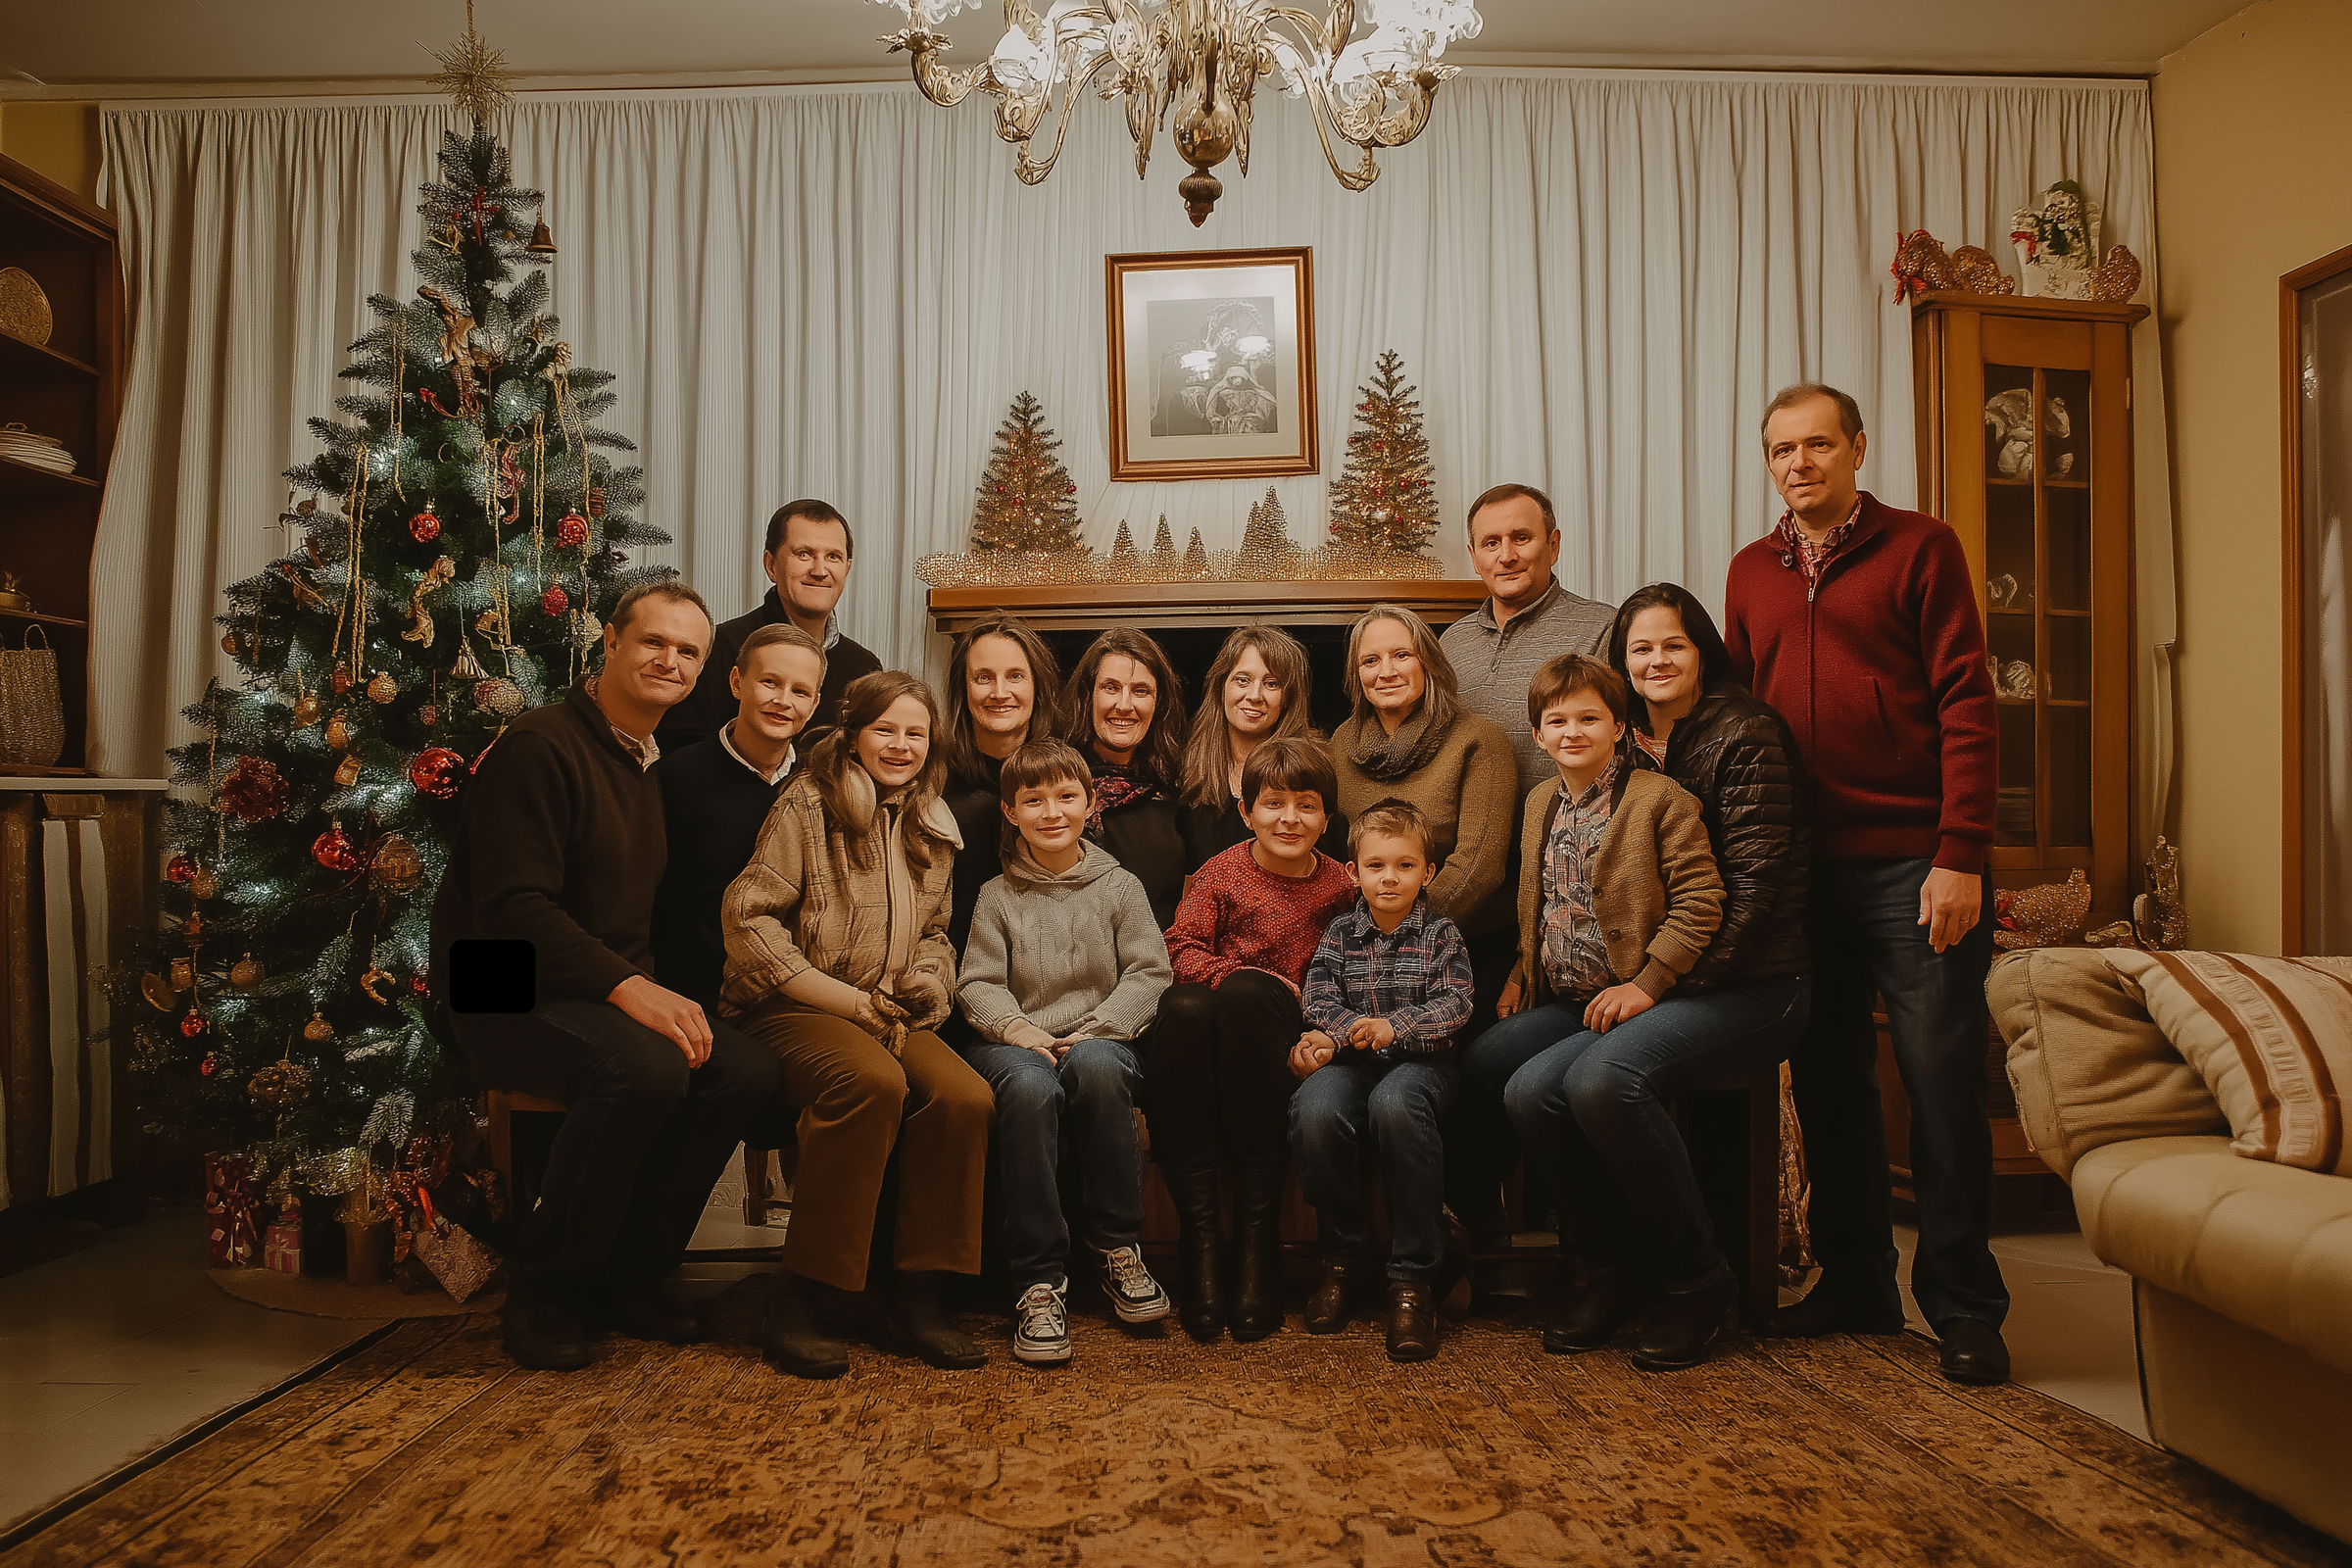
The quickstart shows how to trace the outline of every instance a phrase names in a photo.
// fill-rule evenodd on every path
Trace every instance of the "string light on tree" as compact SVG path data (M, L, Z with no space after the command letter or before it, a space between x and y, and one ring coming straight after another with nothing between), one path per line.
M971 524L971 548L976 552L1001 551L1060 552L1081 549L1079 510L1075 500L1076 487L1057 456L1061 443L1045 421L1042 405L1026 390L1018 395L998 433L997 444L981 480Z

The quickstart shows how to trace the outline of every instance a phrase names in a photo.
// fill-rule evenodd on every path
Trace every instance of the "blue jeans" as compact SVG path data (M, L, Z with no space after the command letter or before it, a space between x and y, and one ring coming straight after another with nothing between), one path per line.
M1008 1268L1016 1294L1037 1283L1063 1284L1071 1241L1056 1177L1061 1134L1066 1126L1080 1169L1080 1212L1090 1246L1102 1251L1138 1244L1143 1217L1142 1157L1133 1113L1143 1070L1131 1046L1103 1038L1079 1041L1056 1066L1028 1049L974 1039L966 1045L965 1058L995 1093L995 1145L1002 1178Z
M1353 1259L1365 1249L1367 1222L1360 1186L1360 1152L1368 1132L1379 1153L1392 1239L1388 1275L1393 1280L1426 1280L1438 1269L1446 1240L1444 1220L1445 1153L1442 1129L1455 1095L1456 1073L1451 1059L1411 1058L1384 1063L1361 1053L1348 1051L1308 1076L1291 1098L1289 1139L1305 1198L1317 1209L1322 1251L1328 1260Z
M1884 1000L1894 1054L1910 1106L1910 1162L1920 1231L1911 1283L1916 1303L1932 1326L1969 1317L2000 1325L2010 1298L1988 1245L1993 1182L1986 1083L1988 1037L1984 990L1992 949L1992 891L1985 887L1981 921L1957 944L1937 956L1918 920L1919 895L1932 862L1926 858L1819 860L1814 869L1808 917L1816 969L1811 1027L1790 1059L1793 1095L1803 1132L1812 1190L1810 1216L1814 1251L1826 1272L1892 1280L1898 1259L1891 1236L1891 1185L1878 1085L1873 995Z
M1670 1288L1690 1288L1723 1277L1729 1266L1715 1242L1699 1183L1666 1102L1690 1094L1731 1088L1782 1060L1803 1033L1808 1011L1808 984L1787 976L1670 996L1603 1034L1585 1029L1577 1004L1548 1004L1499 1023L1489 1039L1507 1030L1555 1041L1515 1072L1505 1091L1506 1110L1530 1161L1544 1171L1560 1208L1565 1239L1586 1267L1643 1266Z

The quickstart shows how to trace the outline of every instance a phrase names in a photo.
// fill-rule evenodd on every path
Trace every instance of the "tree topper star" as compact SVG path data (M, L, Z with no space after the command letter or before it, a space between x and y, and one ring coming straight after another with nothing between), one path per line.
M512 75L507 70L504 52L483 40L474 27L472 3L467 0L467 30L461 40L439 51L429 51L444 70L428 78L428 86L447 94L460 109L486 124L513 105Z

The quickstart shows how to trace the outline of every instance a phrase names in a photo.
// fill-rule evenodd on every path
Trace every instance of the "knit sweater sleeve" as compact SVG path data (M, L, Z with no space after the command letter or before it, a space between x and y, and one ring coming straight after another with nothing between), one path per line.
M984 1039L1002 1044L1005 1030L1025 1017L1009 986L1007 928L1011 903L1005 879L1000 876L984 884L974 908L963 954L957 997L967 1020Z
M474 905L474 930L523 938L533 945L538 987L546 994L603 1001L621 983L643 972L579 924L561 903L565 880L565 838L581 785L564 763L559 747L542 734L525 730L512 733L491 752L466 798L468 883Z
M792 922L805 889L808 812L818 808L812 800L789 789L767 815L750 862L727 888L720 912L727 963L725 998L730 1006L744 1011L780 992L789 982L814 966L793 937Z
M911 1013L908 1022L914 1028L934 1028L944 1022L952 1009L957 979L957 955L947 935L953 901L953 850L934 843L931 849L931 864L922 871L917 886L917 936L906 971L898 978L901 996L919 995L929 1004ZM945 807L933 802L936 810L945 817Z
M1665 915L1646 947L1647 960L1634 981L1654 1000L1664 996L1697 961L1721 922L1726 890L1712 853L1697 800L1678 785L1659 777L1664 793L1653 829L1665 898Z
M1181 899L1176 914L1164 937L1175 983L1215 986L1245 965L1223 954L1223 932L1228 897L1219 863L1214 858L1196 875Z
M1120 897L1112 915L1114 941L1121 971L1115 988L1069 1034L1131 1041L1142 1035L1155 1017L1161 998L1174 978L1169 951L1141 881L1123 869L1111 874Z
M1454 848L1426 890L1432 906L1449 917L1466 917L1482 906L1505 881L1511 852L1510 829L1518 800L1518 766L1509 740L1498 724L1480 715L1464 713L1456 722L1472 728L1461 761Z
M1998 715L1973 580L1960 540L1948 527L1937 527L1924 544L1917 561L1921 617L1919 644L1938 720L1938 755L1942 786L1936 866L1972 875L1981 873L1994 827L1998 784L1997 752Z

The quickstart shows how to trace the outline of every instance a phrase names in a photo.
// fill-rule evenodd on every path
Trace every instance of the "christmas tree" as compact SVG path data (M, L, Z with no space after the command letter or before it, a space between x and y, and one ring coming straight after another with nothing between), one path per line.
M1163 513L1159 517L1151 559L1152 568L1157 574L1171 574L1177 569L1178 561L1168 520Z
M1075 485L1056 455L1062 443L1044 422L1042 405L1026 390L1017 397L999 432L997 444L981 482L970 530L973 551L1074 551L1082 548Z
M1329 488L1330 528L1334 541L1345 547L1411 555L1422 553L1439 523L1433 466L1413 386L1401 384L1401 358L1392 349L1379 355L1371 384L1359 388L1356 425L1348 438L1348 454L1345 469Z
M1242 576L1254 579L1273 580L1292 566L1299 552L1288 532L1287 516L1273 488L1269 487L1263 501L1250 507L1239 554Z
M1130 570L1137 564L1138 554L1126 520L1122 519L1119 524L1109 557L1110 563L1115 569Z
M607 374L575 366L553 314L545 267L556 254L535 192L512 184L508 154L476 117L471 134L444 136L437 182L423 186L416 299L370 298L377 324L353 346L338 418L310 421L323 451L287 476L300 493L278 520L300 545L227 591L222 644L240 672L185 710L202 738L174 751L161 954L117 979L118 1013L156 1131L254 1156L264 1171L352 1148L368 1124L390 1135L470 1092L463 1071L424 1026L430 906L473 764L514 714L559 699L601 654L602 618L625 589L670 571L627 564L626 549L667 542L668 534L630 517L642 496L641 469L612 465L633 444L594 422L615 403ZM498 58L469 31L458 98L479 115L496 104Z
M1191 532L1189 543L1183 559L1183 571L1187 577L1197 578L1206 575L1209 565L1209 558L1197 525Z

